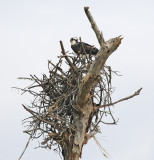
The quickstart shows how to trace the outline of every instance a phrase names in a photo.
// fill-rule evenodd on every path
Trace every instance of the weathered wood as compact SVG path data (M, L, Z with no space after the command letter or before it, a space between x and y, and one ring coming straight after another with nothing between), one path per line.
M96 23L89 10L89 7L84 7L85 12L87 16L87 17L89 20L93 29L94 30L98 41L101 47L102 46L103 46L105 42L103 35L102 31L101 33L97 25L96 24Z

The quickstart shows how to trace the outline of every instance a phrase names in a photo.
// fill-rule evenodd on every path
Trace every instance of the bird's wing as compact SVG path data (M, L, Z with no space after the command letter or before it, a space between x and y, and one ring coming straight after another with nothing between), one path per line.
M76 53L78 53L79 49L77 45L71 45L72 50Z
M84 45L88 47L95 47L84 42L80 42L78 43L82 45L83 44ZM82 43L82 44L81 44L81 43Z

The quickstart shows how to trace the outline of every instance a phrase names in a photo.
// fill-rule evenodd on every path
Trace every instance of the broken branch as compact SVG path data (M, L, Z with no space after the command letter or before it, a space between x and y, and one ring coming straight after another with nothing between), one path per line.
M100 45L101 46L103 46L105 42L103 35L102 31L101 33L93 17L92 16L92 15L89 10L89 7L84 7L85 12L90 22L92 27L95 32L97 38Z

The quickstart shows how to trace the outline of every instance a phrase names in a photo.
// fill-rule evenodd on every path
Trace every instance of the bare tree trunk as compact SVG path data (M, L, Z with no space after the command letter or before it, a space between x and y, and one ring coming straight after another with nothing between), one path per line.
M84 108L84 112L83 110L75 111L73 117L74 117L73 121L73 125L74 134L72 135L68 132L66 133L65 140L67 139L67 141L65 141L65 144L61 145L63 152L64 160L78 160L80 156L81 158L82 152L82 148L85 143L85 139L87 131L88 127L89 128L92 110L92 105L88 103L90 102L88 101L87 100L88 104L83 107ZM87 114L84 114L85 113Z
M70 143L66 143L65 146L63 146L62 152L64 160L79 160L79 155L73 153L72 151L72 147Z

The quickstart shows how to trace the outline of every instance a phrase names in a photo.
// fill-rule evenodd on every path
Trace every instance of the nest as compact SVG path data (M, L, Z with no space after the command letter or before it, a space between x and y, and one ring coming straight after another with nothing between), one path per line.
M95 57L76 56L72 53L68 53L67 55L62 47L63 55L58 57L58 62L59 63L55 64L48 60L48 65L49 75L43 74L41 78L39 78L35 75L30 75L30 78L21 77L18 79L28 80L33 81L31 85L23 89L19 89L23 91L23 93L27 92L34 96L33 102L28 106L22 105L31 115L31 116L23 120L23 124L28 128L24 132L30 135L32 139L36 139L41 138L41 142L38 147L46 148L50 148L57 143L59 151L61 151L59 143L62 143L64 136L64 131L69 130L72 135L74 131L73 124L73 112L78 110L77 106L77 102L78 94L80 90L80 85L83 79L89 70L89 68L93 61ZM114 90L111 84L112 74L117 74L117 72L111 70L111 66L104 66L99 77L98 77L96 82L93 86L90 93L92 105L96 108L102 105L112 103L111 96ZM92 119L88 129L88 133L95 131L99 132L99 123L113 124L117 124L111 112L110 107L106 107L102 109L98 109L92 116ZM113 121L108 123L104 122L103 119L106 115L110 115Z

